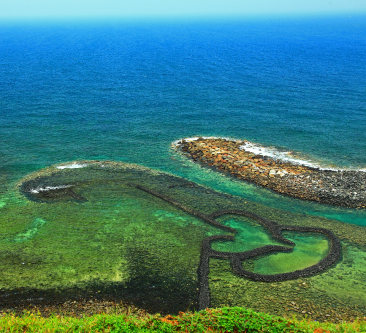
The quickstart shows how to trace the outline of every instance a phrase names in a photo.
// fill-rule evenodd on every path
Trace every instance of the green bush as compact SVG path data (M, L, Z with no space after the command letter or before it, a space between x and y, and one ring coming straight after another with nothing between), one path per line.
M14 314L3 314L0 318L0 332L66 332L101 332L105 333L134 332L157 332L161 333L178 332L242 332L246 333L263 332L275 333L280 332L297 333L304 332L328 333L337 332L366 332L366 323L358 321L338 324L330 323L322 323L306 320L299 321L295 319L291 320L263 313L258 313L248 309L237 307L230 308L226 307L218 309L208 309L198 312L188 312L173 316L168 315L164 317L158 314L152 316L138 317L134 315L118 315L102 314L81 318L53 315L47 318L42 317L39 313L26 312L21 317Z

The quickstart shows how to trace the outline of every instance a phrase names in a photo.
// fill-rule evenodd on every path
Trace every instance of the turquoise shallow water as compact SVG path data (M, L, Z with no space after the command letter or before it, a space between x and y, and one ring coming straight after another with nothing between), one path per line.
M52 164L79 159L106 159L136 163L177 174L215 188L283 209L334 218L349 223L364 224L366 220L363 212L325 207L284 198L253 186L239 183L199 168L175 156L170 147L171 142L180 138L198 135L214 135L244 139L291 152L325 166L365 168L366 124L365 17L336 17L291 20L171 22L64 22L54 23L2 24L0 32L0 109L0 166L3 187L30 172Z
M298 157L325 167L366 169L366 64L365 17L318 18L291 20L156 22L72 22L9 24L2 23L0 33L0 194L1 259L5 273L1 281L2 286L53 288L87 285L91 281L103 283L124 283L133 297L148 290L152 298L182 290L188 293L181 298L195 299L200 248L202 238L222 233L191 216L153 199L108 182L84 188L87 203L68 201L53 204L34 202L19 194L16 184L26 175L55 164L78 160L107 160L134 163L182 177L222 193L226 206L231 199L243 208L246 204L255 212L300 225L317 224L340 231L338 236L361 246L356 234L363 235L363 229L353 229L354 225L366 226L366 211L332 207L285 197L198 166L173 149L171 143L181 138L196 136L221 136L248 140L282 151L290 151ZM337 297L338 276L352 275L353 279L342 286L354 296L349 302L363 303L366 291L355 294L350 292L364 279L364 252L357 247L348 249L343 262L327 275L319 275L312 280L316 290L331 290ZM313 264L325 255L329 244L323 238L289 235L298 245L291 257L297 269ZM231 220L241 230L234 244L214 244L223 251L252 248L274 242L265 230ZM281 255L259 259L251 268L255 272L284 272L292 267ZM201 208L216 206L202 195ZM169 253L185 253L190 252L190 257L176 255L172 261ZM234 278L228 275L221 280L230 283ZM82 257L75 260L76 248ZM346 222L351 231L341 229ZM178 191L180 201L187 199ZM137 280L147 272L145 280ZM160 292L151 291L152 285Z

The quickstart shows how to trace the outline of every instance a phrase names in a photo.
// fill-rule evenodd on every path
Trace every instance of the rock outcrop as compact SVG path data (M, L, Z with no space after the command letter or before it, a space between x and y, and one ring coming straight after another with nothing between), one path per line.
M195 140L182 140L177 143L177 147L193 160L205 166L211 167L217 170L228 173L237 178L254 183L272 190L278 193L304 200L308 200L326 204L357 208L366 208L366 172L347 170L325 170L279 161L266 156L259 155L243 150L242 145L247 141L238 141L216 138L199 138Z

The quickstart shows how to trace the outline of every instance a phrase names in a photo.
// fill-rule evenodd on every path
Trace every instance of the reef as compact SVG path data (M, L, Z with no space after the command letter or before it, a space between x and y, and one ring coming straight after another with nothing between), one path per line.
M366 172L351 170L328 170L277 160L268 156L257 155L244 149L243 145L248 141L238 141L216 138L198 138L194 140L179 140L176 146L194 161L200 164L231 175L239 179L250 182L269 189L275 192L302 200L308 200L330 205L342 206L352 208L366 208Z
M285 219L282 223L279 215L275 221L271 218L260 216L264 211L256 209L240 200L221 194L179 177L141 167L121 163L92 161L83 163L84 169L63 169L52 167L26 177L18 183L20 193L36 205L45 209L58 203L64 207L66 203L75 208L75 213L85 205L92 206L97 197L92 193L102 187L104 191L111 190L116 197L129 194L149 200L159 206L172 206L204 222L200 227L209 226L216 230L220 229L227 234L212 235L203 233L204 237L200 238L197 248L197 261L192 267L196 272L198 280L177 271L176 276L162 275L147 271L153 262L160 263L159 256L152 252L146 256L133 239L135 249L131 249L127 257L133 262L131 271L134 275L128 281L114 282L97 279L89 285L60 288L54 292L49 287L45 289L29 288L16 288L0 291L0 298L3 302L12 305L38 302L47 304L49 299L54 303L54 296L63 303L69 299L98 298L105 300L127 301L133 304L160 312L182 310L191 303L197 309L204 309L211 306L210 275L210 260L219 259L229 262L234 275L256 282L267 283L289 281L316 275L335 265L342 257L342 247L338 238L330 229L314 226L290 225L291 221ZM327 253L318 263L301 269L279 274L261 274L245 269L243 265L246 260L253 260L277 253L291 253L296 244L281 234L287 231L323 235L328 240L329 248ZM218 221L224 215L231 216L242 216L261 224L271 237L284 245L267 245L243 252L226 252L214 250L211 243L218 241L235 241L237 230ZM170 265L167 272L174 267L181 250L173 253L169 252ZM169 298L168 303L156 300L162 295ZM23 257L19 257L20 264L31 267L30 262L24 262ZM173 236L169 227L168 238ZM154 279L154 289L150 288ZM164 238L165 243L170 239ZM196 232L200 232L197 226Z

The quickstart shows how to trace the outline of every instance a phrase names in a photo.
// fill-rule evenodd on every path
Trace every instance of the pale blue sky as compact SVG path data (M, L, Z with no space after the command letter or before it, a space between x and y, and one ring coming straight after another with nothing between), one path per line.
M228 16L287 15L310 14L335 14L342 13L347 14L366 13L366 0L0 0L0 19L25 18L84 17L145 17L204 16Z

